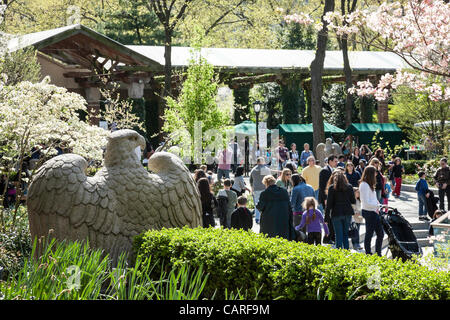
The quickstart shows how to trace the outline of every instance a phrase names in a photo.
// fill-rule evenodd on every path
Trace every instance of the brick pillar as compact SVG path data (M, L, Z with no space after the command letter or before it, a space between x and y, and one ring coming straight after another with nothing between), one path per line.
M382 101L378 101L377 104L377 111L378 123L387 123L389 122L388 111L388 101L386 100Z

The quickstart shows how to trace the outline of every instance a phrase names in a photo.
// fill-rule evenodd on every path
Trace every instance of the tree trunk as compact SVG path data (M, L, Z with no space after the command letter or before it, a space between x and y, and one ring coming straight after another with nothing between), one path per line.
M372 102L369 97L363 96L361 97L360 98L360 119L361 123L371 123L373 122L372 117L373 113Z
M307 123L307 124L312 122L311 115L311 82L309 81L310 82L305 82L304 81L303 86L305 97L305 112L303 120L303 123Z
M345 85L346 91L345 114L345 123L347 128L351 124L352 120L352 112L354 100L352 95L347 91L353 86L352 79L352 71L350 65L348 54L348 41L345 35L341 40L341 44L343 56L344 67Z
M326 47L328 38L327 24L322 15L322 20L323 28L318 32L317 47L315 57L310 66L311 72L311 112L313 128L313 151L315 151L316 146L320 143L325 141L324 124L322 110L322 78ZM328 12L334 10L334 0L325 0L324 11L324 15Z
M172 87L171 80L172 75L171 56L171 50L172 36L171 32L166 29L165 36L165 55L164 53L165 61L164 71L165 73L165 81L163 93L163 98L165 98L171 95L171 85Z

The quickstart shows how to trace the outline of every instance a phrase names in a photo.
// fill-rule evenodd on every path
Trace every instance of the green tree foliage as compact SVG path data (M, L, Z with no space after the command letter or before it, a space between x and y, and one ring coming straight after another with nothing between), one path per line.
M226 114L221 111L217 106L216 98L218 87L218 81L213 68L200 54L199 50L196 49L192 51L192 56L187 70L186 79L183 83L180 96L175 100L171 97L167 97L167 108L164 114L164 124L162 130L168 134L176 134L184 130L188 131L192 139L194 136L194 125L196 121L203 121L203 130L224 128L230 121Z
M235 124L239 124L248 118L251 113L252 109L250 106L249 94L250 94L250 84L244 84L246 85L241 85L233 89L233 93L235 102L235 107L234 120Z
M38 82L41 77L41 68L39 63L36 57L36 51L32 48L26 48L11 53L7 53L2 57L0 57L0 74L3 74L7 76L7 81L4 83L7 85L14 85L22 81Z
M376 99L372 96L358 96L355 100L355 104L359 112L358 118L359 118L361 123L372 123L377 121L374 121L374 116L377 103Z
M253 103L253 101L258 100L263 103L263 107L260 113L259 117L259 121L266 122L267 124L267 128L272 129L276 128L278 124L282 123L283 113L281 101L281 90L280 86L275 82L269 82L256 85L250 90L250 99ZM250 120L255 121L255 116L253 108L250 108Z
M344 129L346 128L345 109L346 98L345 89L345 85L341 83L333 83L324 93L322 98L323 102L324 118L325 121L340 128ZM359 122L358 115L358 111L354 103L353 105L352 116L352 122Z
M191 11L180 25L180 38L176 40L184 43L188 43L192 33L192 25L198 24L202 25L205 30L208 37L208 46L215 47L254 48L281 48L281 46L285 23L283 18L285 14L304 11L315 15L320 2L315 0L306 2L297 0L196 0L194 3L196 10ZM282 7L285 11L276 10ZM304 39L306 43L310 39Z
M119 0L90 1L92 0L17 0L10 2L5 14L5 31L9 33L18 33L22 34L36 32L65 26L78 23L94 28L101 20L103 15L103 11L112 3Z
M279 29L278 41L279 41L281 49L304 49L311 50L315 49L317 34L311 26L306 27L299 24L294 23L288 24L284 23Z
M117 41L124 44L147 45L159 45L163 44L164 38L164 31L156 15L153 11L149 11L143 2L130 0L117 0L106 7L103 13L104 19L96 25L96 30Z
M278 94L279 94L278 100L281 101L282 107L282 116L280 120L277 124L282 123L304 123L306 120L306 108L305 93L302 84L302 80L294 77L286 77L279 86ZM278 27L278 35L279 47L283 49L295 49L312 50L314 49L317 36L312 27L305 27L298 24L291 24L281 23ZM273 110L268 114L274 114L277 110ZM272 104L271 106L276 106L276 104Z
M288 78L285 83L281 84L281 98L283 109L283 123L299 123L300 117L303 117L304 111L301 114L300 109L301 105L304 110L304 98L302 102L303 95L301 95L301 80L293 78Z
M396 123L407 135L407 139L415 143L424 143L424 139L428 137L433 143L435 151L439 154L443 154L449 132L449 126L445 126L445 122L450 118L450 102L434 101L430 100L427 95L416 93L413 89L406 87L399 87L393 96L394 102L389 113L390 120ZM428 122L428 124L424 124L418 127L413 124L421 122Z

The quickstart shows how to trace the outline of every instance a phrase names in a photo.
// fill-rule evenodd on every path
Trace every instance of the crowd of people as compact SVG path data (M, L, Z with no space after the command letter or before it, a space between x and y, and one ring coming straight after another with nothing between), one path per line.
M265 157L258 157L256 165L250 170L248 186L243 179L244 170L243 166L236 166L234 180L229 179L231 167L227 163L218 167L221 172L216 179L223 181L223 188L215 196L211 191L214 185L213 173L204 166L196 170L194 177L199 187L203 209L203 227L215 226L213 217L216 213L223 228L233 228L249 230L253 227L253 214L255 223L260 224L260 232L272 237L278 236L289 240L302 241L317 245L325 243L337 248L350 249L350 241L354 250L372 254L371 244L372 236L376 236L375 251L380 256L384 233L380 213L388 208L390 193L395 197L401 197L402 176L405 172L400 157L392 157L391 161L386 161L384 150L380 148L373 152L364 144L343 155L330 155L325 159L326 165L322 168L307 144L301 154L293 143L289 151L280 140L278 162L278 170L273 170L273 166L267 166ZM425 179L425 172L419 172L416 188L419 201L419 219L429 221L428 214L435 219L444 213L444 197L449 198L450 188L450 170L445 157L440 162L441 166L433 177L439 190L439 210L430 205L435 198ZM360 226L365 223L364 249L360 245ZM247 193L252 197L254 208L253 212L247 208Z

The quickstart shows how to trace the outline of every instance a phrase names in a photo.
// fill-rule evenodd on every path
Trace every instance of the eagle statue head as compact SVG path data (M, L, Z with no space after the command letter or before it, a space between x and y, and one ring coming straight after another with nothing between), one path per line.
M142 150L145 149L146 143L144 137L135 131L127 129L112 132L108 138L105 155L105 166L108 167L120 165L129 166L133 167L136 165L140 165L140 160L135 152L136 147L140 147Z

